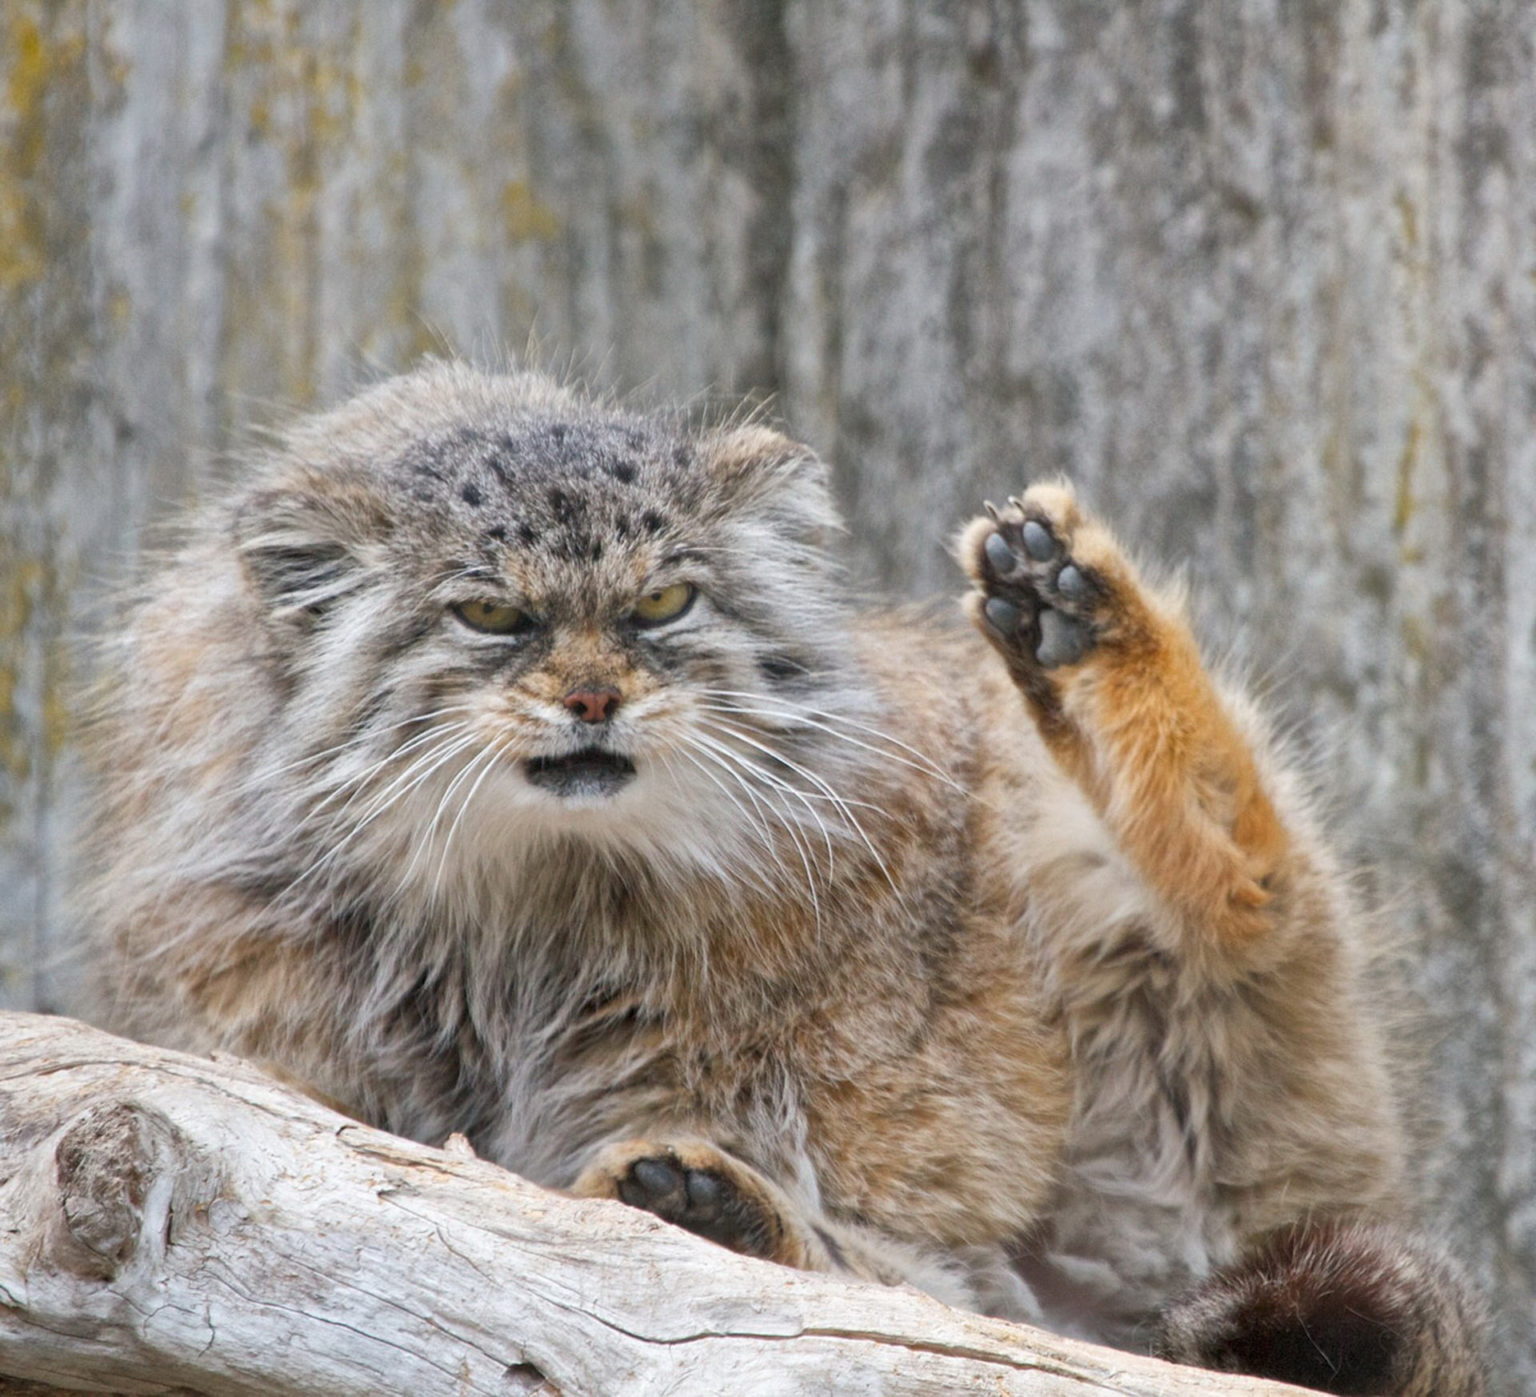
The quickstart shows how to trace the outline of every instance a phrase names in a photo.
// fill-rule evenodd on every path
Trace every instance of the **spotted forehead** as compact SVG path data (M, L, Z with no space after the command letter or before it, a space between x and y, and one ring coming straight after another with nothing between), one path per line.
M703 484L692 442L682 433L641 417L591 420L538 419L495 427L462 426L415 440L394 465L393 472L418 502L448 510L460 522L480 532L487 543L539 551L560 560L595 562L614 546L666 540L677 535L701 502Z

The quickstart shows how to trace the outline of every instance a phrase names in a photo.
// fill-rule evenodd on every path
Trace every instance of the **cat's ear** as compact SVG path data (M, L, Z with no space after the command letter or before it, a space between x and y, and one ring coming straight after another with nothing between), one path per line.
M234 523L235 545L248 583L264 612L274 621L306 626L321 617L341 597L356 587L367 573L369 555L391 526L376 494L345 473L305 471L289 477L278 486L251 494L237 507Z
M725 507L732 512L755 512L763 514L795 536L818 542L843 528L832 494L827 468L813 450L763 425L749 424L716 430L704 437L699 454Z

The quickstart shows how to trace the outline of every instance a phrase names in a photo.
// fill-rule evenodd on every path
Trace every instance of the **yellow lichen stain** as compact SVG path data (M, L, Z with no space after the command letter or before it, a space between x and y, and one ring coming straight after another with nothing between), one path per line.
M12 9L7 49L12 56L6 87L7 105L23 122L36 112L46 85L49 63L40 29L30 15L19 9ZM29 143L40 140L41 132L24 129L17 153L19 166L34 168L40 151Z
M21 680L22 642L48 580L47 564L39 558L24 558L12 562L9 574L0 590L0 637L5 643L0 649L0 718L0 766L18 783L25 781L33 771L32 751L25 728L16 709L16 699Z
M367 95L353 57L361 43L361 20L355 15L347 35L317 39L307 32L304 6L260 4L242 7L225 53L225 69L232 88L243 93L251 138L280 157L283 174L262 203L261 222L241 266L232 272L228 292L232 313L242 326L242 357L264 340L282 398L298 403L313 401L326 331L319 318L317 292L328 251L321 222L322 202L336 191L328 173L336 165L352 159L359 114Z
M443 353L443 340L421 313L421 291L425 270L425 255L419 239L415 236L403 209L397 209L398 221L396 239L398 254L394 274L389 281L384 313L377 332L390 342L392 356L403 343L405 360L415 360L429 353Z
M37 211L12 183L0 172L0 293L10 292L40 280L46 268L41 246L42 236L38 223Z
M308 112L310 138L318 145L339 144L350 135L354 117L361 98L361 81L353 70L312 54L302 71L312 101Z
M71 691L70 676L71 651L63 637L54 634L48 642L45 653L41 735L44 751L50 759L56 759L66 747L74 730L74 718L65 696Z
M1347 517L1349 509L1347 501L1352 496L1351 477L1352 458L1349 451L1343 427L1334 421L1330 425L1321 443L1319 464L1329 481L1334 497L1334 514L1336 521Z
M2 52L10 57L3 97L13 119L8 125L8 139L0 148L0 293L41 280L46 268L44 228L36 197L26 188L45 168L47 128L44 109L46 93L59 74L80 59L85 41L77 34L50 42L29 8L10 6L8 27Z
M553 210L538 200L528 185L521 181L509 181L503 187L501 205L507 234L514 243L533 241L551 242L560 236L560 222Z
M1411 252L1419 248L1419 234L1417 210L1406 192L1399 190L1393 199L1401 221L1405 247Z
M1413 519L1417 503L1413 490L1413 479L1418 462L1425 428L1417 414L1409 422L1403 448L1397 462L1396 487L1393 520L1393 531L1401 541Z
M248 131L260 139L270 137L273 120L272 104L262 84L277 70L278 51L273 7L269 0L247 0L234 8L223 54L223 68L235 91L249 74L259 86L247 109Z
M28 749L23 739L20 722L15 707L19 676L15 663L0 662L0 770L5 770L16 784L24 782L30 774L31 768Z
M84 50L84 36L74 34L50 44L29 12L19 7L10 7L11 15L6 50L12 55L6 86L6 102L18 119L18 135L14 159L16 171L24 177L35 173L41 164L44 151L43 100L48 88L62 70L78 62Z
M133 70L133 60L110 47L110 38L104 36L101 42L96 45L93 50L99 61L105 78L105 85L115 90L120 94L127 84ZM108 16L108 35L110 32L110 16Z

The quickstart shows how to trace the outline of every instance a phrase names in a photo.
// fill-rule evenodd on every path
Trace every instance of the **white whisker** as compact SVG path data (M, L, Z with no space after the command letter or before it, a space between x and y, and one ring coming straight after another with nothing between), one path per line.
M874 726L833 711L800 704L790 700L742 691L709 688L701 691L708 695L730 699L747 698L758 704L779 704L780 708L750 707L733 703L727 711L764 717L791 718L859 748L911 767L944 782L958 792L966 789L924 752ZM916 761L908 761L893 752L889 752L834 729L818 719L823 719L857 729L909 754Z
M753 761L743 753L731 752L732 757L759 779L768 783L775 789L785 794L794 796L806 809L826 844L829 874L834 865L835 855L830 830L811 801L807 793ZM773 760L783 760L772 749L744 738L743 739ZM722 743L715 743L721 750L730 752L729 745ZM738 737L742 736L728 729L719 729L730 736Z
M367 783L396 760L418 748L445 736L466 731L471 726L467 721L437 726L393 749L361 772L342 779L334 790L311 809L311 815L318 814L350 789L351 793L335 814L339 819L366 791ZM414 761L407 769L406 774L415 768Z
M423 832L419 847L430 847L439 825L455 792L467 781L471 780L476 768L486 761L495 748L486 747L469 760L451 779L440 795L432 815ZM405 873L411 872L409 866Z
M326 851L292 882L290 891L324 868L334 863L342 852L375 820L423 782L445 763L476 742L474 736L461 736L449 738L442 748L430 749L419 757L378 796L360 821L349 830L345 837ZM337 824L345 811L345 807L331 817L330 823ZM408 777L413 777L398 793L390 794Z
M744 778L747 772L761 778L764 774L756 765L698 733L693 733L688 741L696 750L735 777L739 787L757 809L762 810L761 799ZM784 817L777 827L782 829L793 845L805 871L807 887L818 929L821 925L821 916L815 876L808 848L793 821Z
M685 749L679 749L675 754L685 759L702 775L714 784L739 812L760 839L774 866L783 872L784 864L770 830L760 817L747 810L725 783L704 765L702 760L694 753ZM754 870L754 881L765 890L770 886L759 871ZM665 754L657 754L665 767L671 769Z
M885 861L848 804L832 786L820 775L734 728L722 725L715 725L733 736L781 763L815 785L839 811L863 844L874 863L898 898L902 897L901 890Z
M416 714L393 723L357 734L343 742L278 767L259 769L263 779L285 774L343 752L368 745L386 733L452 713L471 711L468 704L456 704L421 714ZM398 748L390 755L396 755L405 748Z
M501 749L495 745L485 749L488 757L483 769L470 786L461 803L459 811L447 832L433 881L432 896L436 898L454 837L476 794L486 778L497 768L501 755ZM471 762L466 770L473 769L475 762Z

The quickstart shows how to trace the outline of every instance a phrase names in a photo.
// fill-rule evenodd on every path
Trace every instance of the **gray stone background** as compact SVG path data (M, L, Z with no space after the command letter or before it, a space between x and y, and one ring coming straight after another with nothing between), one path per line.
M546 363L654 396L773 394L777 412L837 465L857 569L873 584L911 595L956 587L943 539L976 502L1043 473L1068 471L1148 554L1184 565L1220 640L1247 663L1322 769L1341 836L1400 925L1420 1007L1426 1192L1458 1247L1498 1297L1509 1391L1536 1393L1536 430L1536 7L1527 0L562 0L332 0L0 0L0 1006L70 1008L71 969L57 959L79 786L70 737L73 634L91 622L152 524L199 490L245 423L335 396L434 347L492 359L536 344Z

